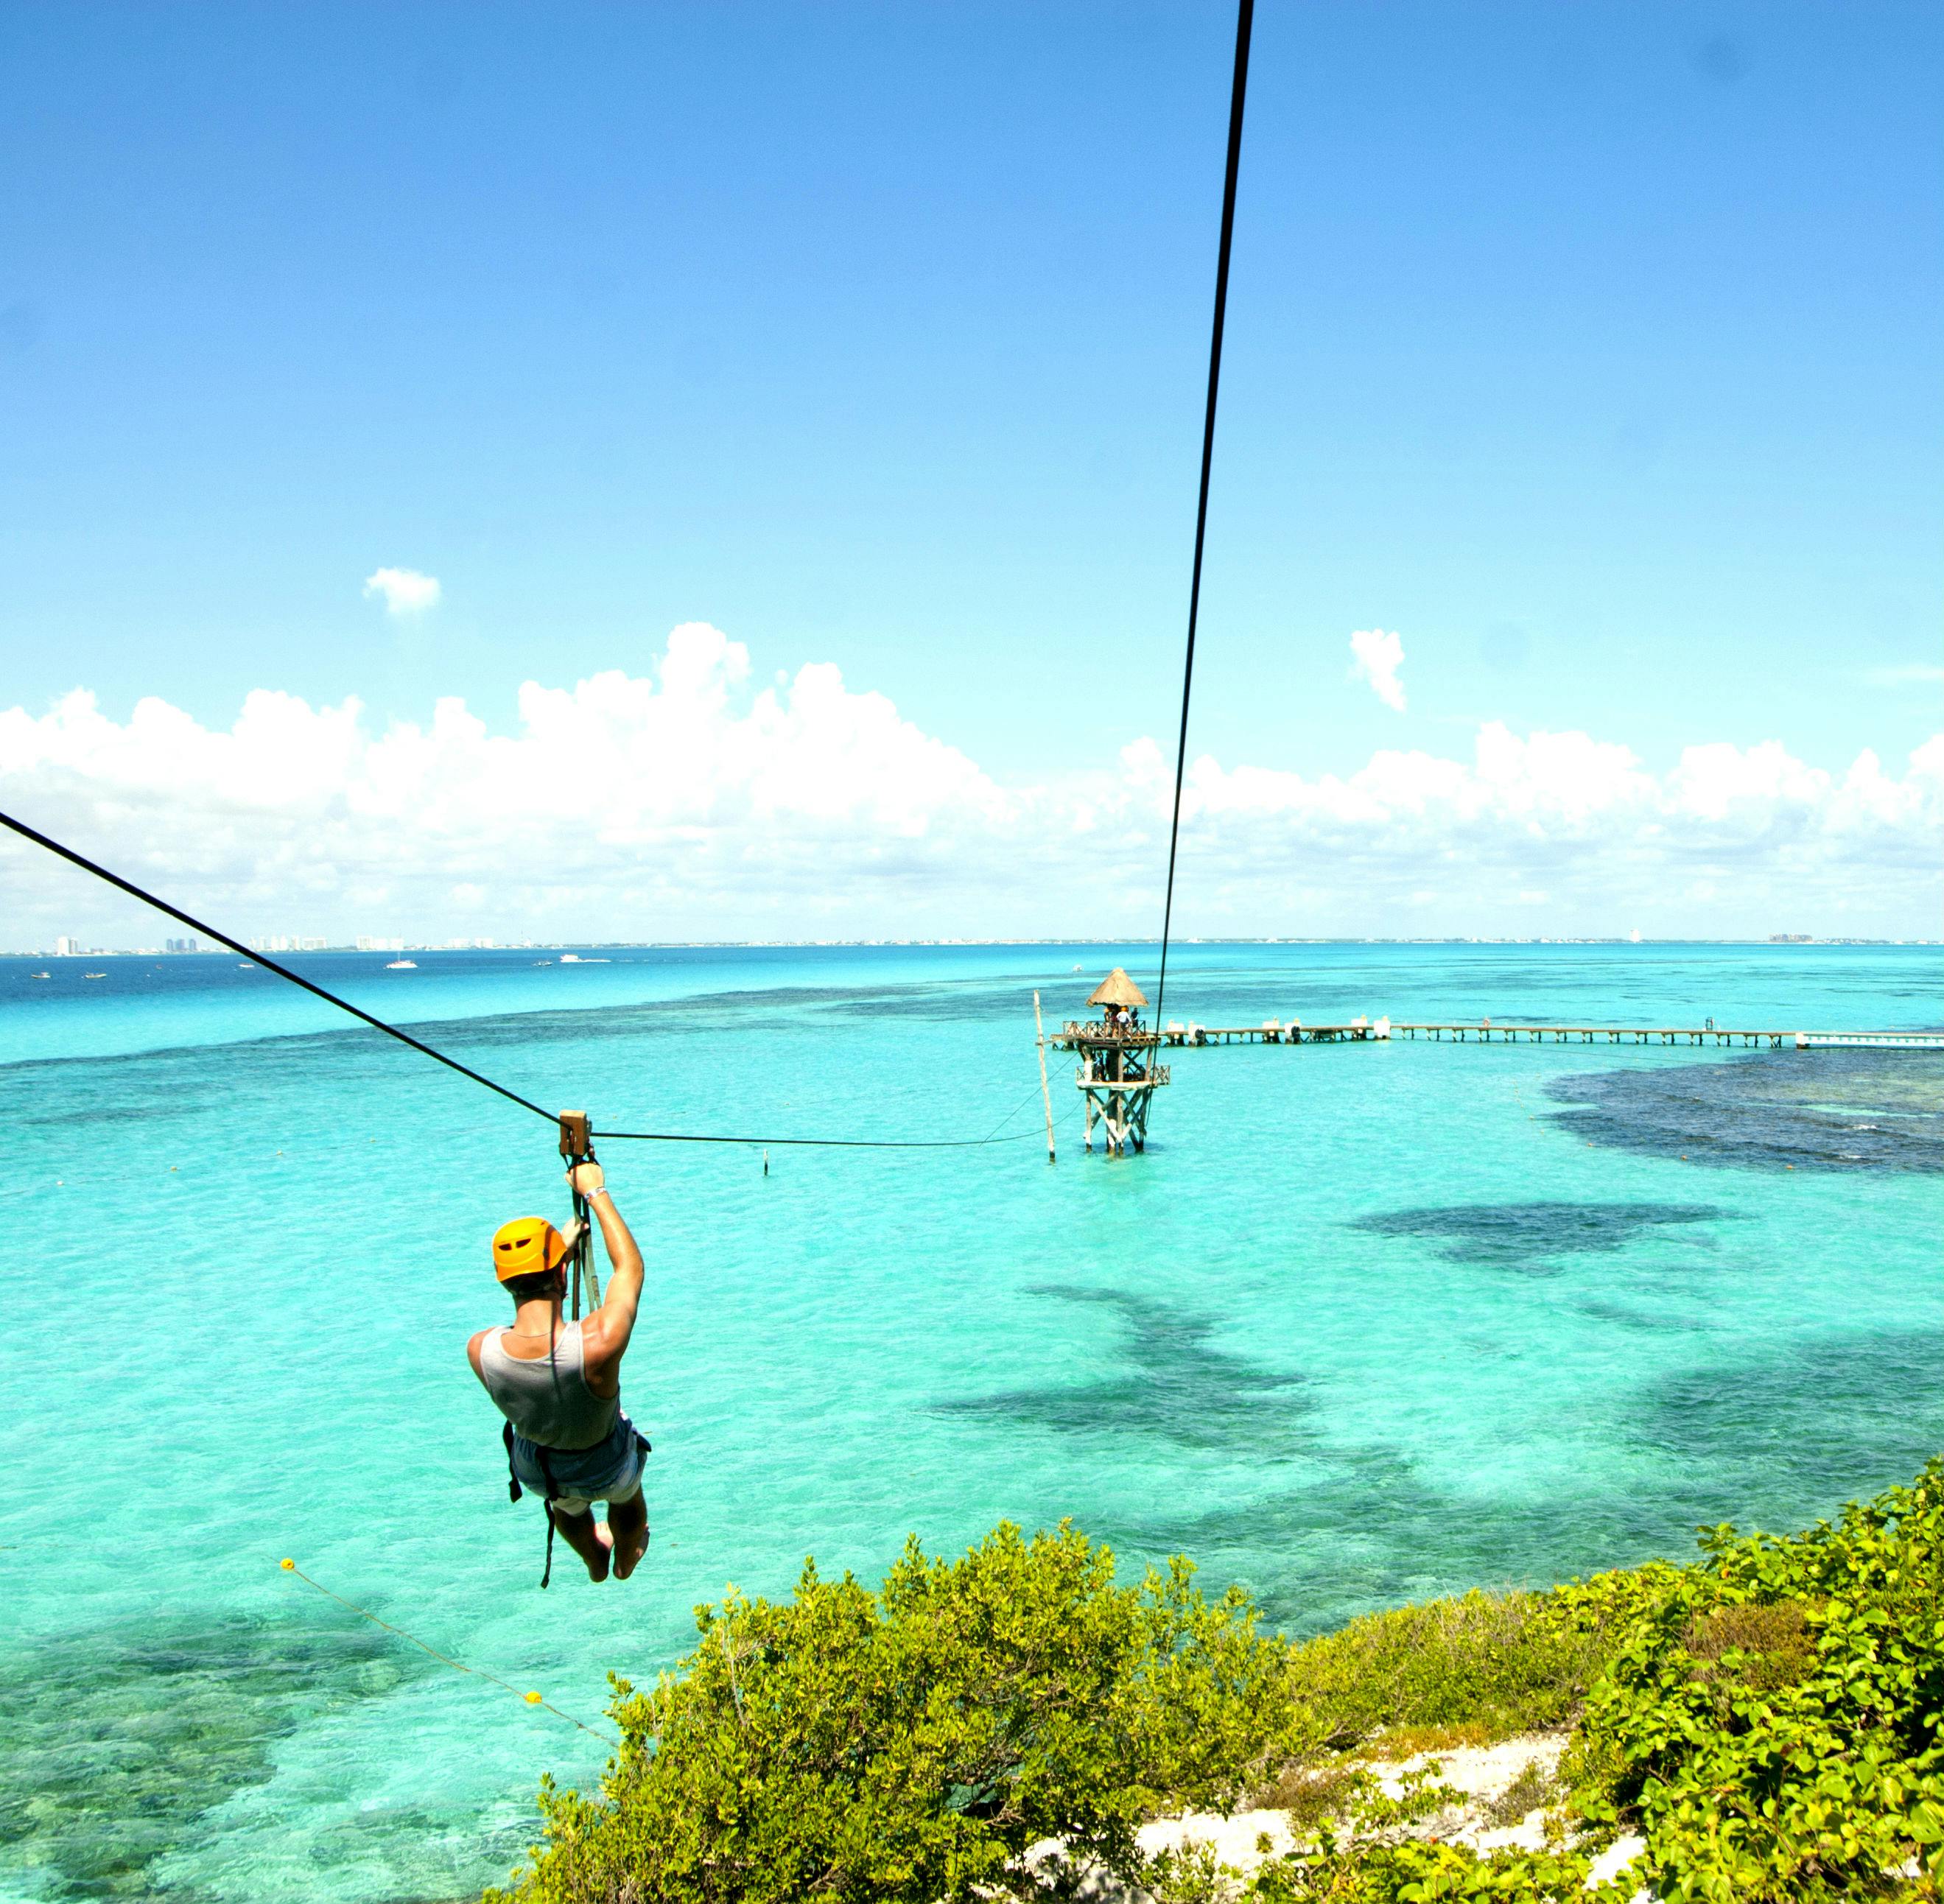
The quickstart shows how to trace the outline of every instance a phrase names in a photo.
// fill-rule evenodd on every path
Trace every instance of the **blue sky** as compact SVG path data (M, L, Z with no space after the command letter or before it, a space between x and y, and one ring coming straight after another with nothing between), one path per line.
M524 679L563 687L602 668L647 675L675 625L706 621L748 649L752 682L824 662L1004 781L1109 767L1137 736L1170 736L1184 610L1233 15L1200 6L101 7L82 3L0 13L0 702L35 715L78 686L116 721L149 694L220 730L260 687L423 723L441 694L506 729ZM1350 775L1381 747L1467 756L1480 723L1588 732L1663 774L1696 743L1772 742L1834 774L1867 746L1894 769L1939 726L1944 568L1943 13L1935 6L1271 4L1257 17L1192 741L1232 766ZM1349 678L1353 630L1402 635L1404 712ZM438 577L436 609L390 617L361 584L387 564Z

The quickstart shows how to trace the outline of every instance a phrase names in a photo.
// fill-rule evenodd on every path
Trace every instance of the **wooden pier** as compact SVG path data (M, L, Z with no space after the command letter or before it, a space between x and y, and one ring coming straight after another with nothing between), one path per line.
M1103 1021L1069 1021L1046 1041L1056 1047L1078 1050L1113 1047L1130 1051L1159 1047L1199 1048L1232 1044L1309 1044L1423 1038L1433 1041L1764 1048L1907 1050L1944 1053L1944 1032L1804 1031L1715 1026L1675 1027L1473 1021L1401 1021L1359 1017L1346 1023L1312 1024L1271 1020L1257 1026L1211 1026L1172 1021L1162 1032L1125 1029Z
M1057 1033L1043 1032L1038 992L1033 1001L1047 1124L1049 1161L1054 1156L1054 1118L1044 1057L1049 1047L1076 1055L1075 1082L1085 1101L1085 1146L1090 1152L1097 1123L1102 1127L1111 1154L1143 1150L1154 1090L1170 1083L1170 1067L1156 1061L1163 1048L1186 1049L1231 1045L1372 1044L1401 1039L1473 1044L1530 1044L1592 1046L1895 1050L1944 1054L1944 1032L1817 1032L1717 1025L1711 1018L1699 1027L1570 1024L1521 1021L1406 1021L1359 1015L1345 1021L1312 1024L1272 1018L1250 1026L1211 1026L1177 1020L1156 1030L1143 1026L1139 1014L1148 1001L1123 969L1117 967L1087 1001L1100 1011L1097 1019L1066 1020Z
M1436 1041L1628 1044L1644 1045L1735 1046L1777 1049L1795 1044L1800 1034L1790 1031L1718 1027L1710 1024L1698 1028L1496 1023L1487 1020L1471 1023L1450 1022L1397 1023L1392 1029L1394 1036L1413 1039L1422 1037Z
M1703 1047L1708 1046L1807 1049L1841 1048L1944 1051L1944 1033L1868 1032L1838 1032L1724 1027L1709 1022L1700 1028L1553 1025L1482 1020L1476 1023L1398 1022L1391 1026L1392 1036L1481 1042L1589 1044Z
M1231 1044L1300 1044L1381 1039L1391 1035L1389 1020L1371 1022L1359 1019L1346 1024L1315 1025L1271 1021L1258 1026L1216 1027L1172 1023L1166 1031L1126 1030L1100 1021L1084 1023L1070 1020L1047 1041L1057 1047L1076 1050L1110 1044L1127 1048L1199 1047Z

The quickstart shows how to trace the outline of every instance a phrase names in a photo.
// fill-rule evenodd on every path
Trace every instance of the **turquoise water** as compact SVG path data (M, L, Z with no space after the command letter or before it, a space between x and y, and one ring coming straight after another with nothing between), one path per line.
M542 1595L538 1510L507 1503L496 1418L461 1360L466 1334L498 1316L484 1246L504 1217L562 1206L549 1127L230 958L0 962L0 1207L14 1244L0 1260L11 1323L0 1379L11 1459L0 1543L0 1897L372 1900L455 1899L504 1874L530 1836L540 1774L591 1779L602 1749L554 1716L418 1655L278 1570L279 1557L437 1648L598 1720L608 1670L652 1675L724 1586L786 1592L804 1555L875 1577L912 1530L950 1550L1006 1516L1038 1525L1070 1515L1133 1562L1178 1548L1254 1589L1290 1631L1315 1629L1373 1604L1684 1552L1699 1521L1793 1525L1906 1475L1944 1442L1939 1229L1944 1166L1944 1059L1410 1044L1180 1053L1144 1158L1084 1158L1069 1062L1053 1066L1062 1154L1047 1167L1032 1035L1032 989L1057 1022L1112 961L1149 974L1152 949L1049 946L623 952L565 968L533 954L423 954L409 974L347 954L300 963L540 1102L588 1106L610 1126L1022 1139L952 1152L772 1152L613 1145L611 1180L649 1260L648 1290L623 1392L654 1441L651 1555L634 1582L591 1588L567 1558ZM1189 946L1171 967L1169 1013L1216 1022L1345 1014L1913 1027L1936 1023L1944 958L1936 948Z

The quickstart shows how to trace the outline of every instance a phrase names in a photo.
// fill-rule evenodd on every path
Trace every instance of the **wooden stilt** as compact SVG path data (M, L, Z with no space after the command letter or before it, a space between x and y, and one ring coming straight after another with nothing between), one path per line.
M1039 992L1036 989L1033 994L1039 1068L1046 1117L1049 1164L1055 1162L1054 1131L1045 1055L1045 1041Z

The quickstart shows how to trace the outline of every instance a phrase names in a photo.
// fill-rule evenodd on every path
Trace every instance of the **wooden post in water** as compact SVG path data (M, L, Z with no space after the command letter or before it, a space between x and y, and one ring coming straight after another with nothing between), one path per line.
M1055 1162L1054 1132L1045 1056L1045 1041L1039 992L1035 989L1034 999L1038 1060L1047 1125L1049 1164Z

